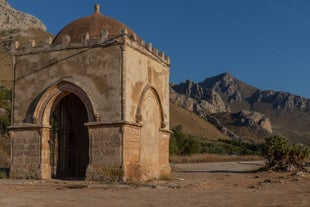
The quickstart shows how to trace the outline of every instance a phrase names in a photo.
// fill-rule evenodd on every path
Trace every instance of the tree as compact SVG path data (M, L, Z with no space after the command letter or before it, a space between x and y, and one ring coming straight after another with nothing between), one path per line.
M177 125L172 129L173 133L170 139L170 144L169 146L170 154L187 155L193 154L196 153L200 153L201 149L201 146L199 141L194 137L190 135L187 135L182 132L182 127L181 125Z
M277 136L274 136L270 138L267 138L265 143L263 146L262 154L265 159L266 157L267 163L267 168L274 170L282 170L291 171L295 169L298 170L302 170L303 168L303 162L304 162L308 159L310 155L310 151L309 148L303 145L293 144L289 145L287 140L281 137Z

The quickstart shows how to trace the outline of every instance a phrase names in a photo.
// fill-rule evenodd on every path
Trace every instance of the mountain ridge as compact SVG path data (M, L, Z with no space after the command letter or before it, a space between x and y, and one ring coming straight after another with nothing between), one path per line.
M223 73L216 76L206 78L201 82L196 83L190 80L177 84L171 85L171 89L177 93L170 97L173 101L187 110L191 110L197 114L207 113L216 118L222 125L235 134L239 136L238 132L240 128L240 120L236 120L237 114L243 111L241 114L253 114L252 121L246 122L251 124L245 127L251 128L256 133L262 129L266 129L269 134L272 132L288 138L293 141L310 144L310 99L286 92L269 90L261 90L237 79L229 73ZM257 117L262 117L260 122ZM197 105L200 107L197 113ZM219 110L209 110L217 108ZM230 126L224 124L228 122ZM241 119L246 120L243 116ZM228 117L227 113L231 114Z

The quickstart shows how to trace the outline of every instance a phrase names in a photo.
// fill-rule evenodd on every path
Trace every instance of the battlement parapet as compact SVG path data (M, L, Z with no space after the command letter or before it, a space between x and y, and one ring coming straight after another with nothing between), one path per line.
M16 55L21 55L52 51L77 48L96 47L100 46L107 45L118 42L120 43L124 42L128 39L135 42L150 53L170 65L170 58L164 55L164 52L160 51L159 52L157 48L153 48L152 42L147 43L142 39L138 38L135 34L130 36L128 32L125 28L121 29L118 36L110 36L108 31L102 30L101 31L97 38L92 38L88 32L81 34L81 42L71 42L71 37L68 35L62 35L62 42L58 44L53 43L53 38L51 37L47 38L44 42L39 44L34 40L29 40L28 45L23 46L17 41L11 43L11 54Z

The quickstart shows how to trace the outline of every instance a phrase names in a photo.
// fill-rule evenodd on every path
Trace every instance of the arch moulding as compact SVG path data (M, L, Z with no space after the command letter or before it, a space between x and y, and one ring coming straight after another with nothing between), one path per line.
M53 106L64 97L69 94L72 93L78 96L84 104L86 108L88 116L88 121L91 122L99 121L99 114L97 105L94 100L89 90L83 85L78 81L72 78L65 78L53 84L46 89L39 99L36 105L32 118L34 123L40 123L45 126L49 125L49 120L51 111Z
M165 128L166 126L166 124L164 118L163 109L162 105L161 100L155 88L149 85L145 87L142 92L139 100L138 105L136 112L136 122L139 123L141 122L143 117L142 118L141 110L144 98L147 93L148 92L150 91L154 96L158 104L160 110L161 128Z

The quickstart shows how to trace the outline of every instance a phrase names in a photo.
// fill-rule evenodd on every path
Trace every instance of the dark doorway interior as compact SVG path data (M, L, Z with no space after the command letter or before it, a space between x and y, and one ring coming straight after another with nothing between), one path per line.
M85 179L86 169L89 163L89 140L87 128L83 125L88 121L86 108L80 98L74 94L69 94L62 99L54 108L51 118L52 131L51 135L51 157L52 177L62 179Z

